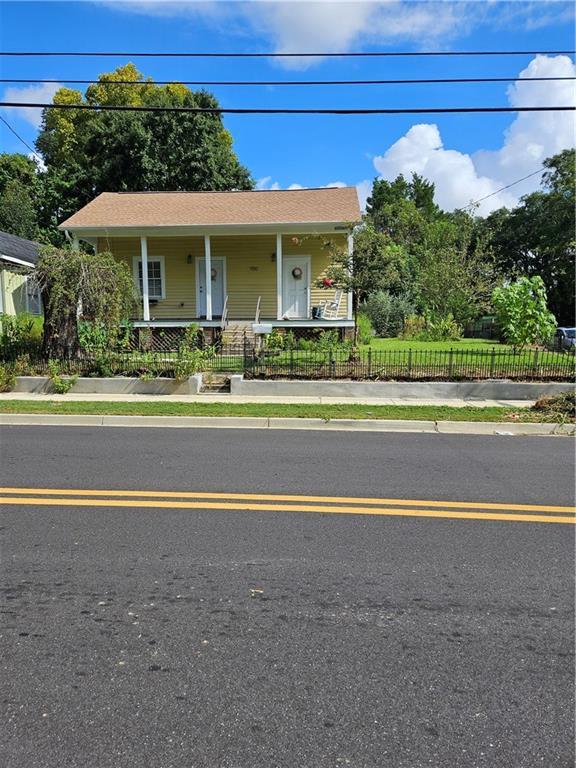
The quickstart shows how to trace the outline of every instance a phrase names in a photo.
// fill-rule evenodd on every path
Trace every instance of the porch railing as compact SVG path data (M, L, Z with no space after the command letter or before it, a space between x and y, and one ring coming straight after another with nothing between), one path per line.
M222 327L225 328L227 324L228 318L228 295L226 295L225 298L222 312L221 321Z
M255 316L255 321L254 321L257 325L260 321L260 316L261 300L262 296L259 296L257 302Z

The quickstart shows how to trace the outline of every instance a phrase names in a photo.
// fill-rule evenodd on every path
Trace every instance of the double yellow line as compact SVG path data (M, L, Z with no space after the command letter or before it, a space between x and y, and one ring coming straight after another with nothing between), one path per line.
M34 488L18 488L0 487L0 505L95 507L113 508L202 509L277 512L307 512L316 513L463 519L572 524L576 524L576 511L575 507L479 502L467 502L381 498L317 496L274 494L117 490Z

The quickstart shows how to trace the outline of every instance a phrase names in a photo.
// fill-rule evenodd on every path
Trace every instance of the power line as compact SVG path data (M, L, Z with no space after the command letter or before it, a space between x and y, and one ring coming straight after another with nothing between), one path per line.
M43 79L20 79L0 78L0 83L35 84L60 84L58 83L107 86L126 85L169 85L174 84L200 86L336 86L344 85L435 84L466 83L540 81L574 81L576 77L569 76L555 77L527 77L512 76L508 77L444 78L409 79L338 80L292 81L213 81L203 80L195 81L174 79L170 80L156 80L150 83L139 80L125 80L101 81L94 79L67 79L63 78Z
M359 57L444 57L467 56L513 56L536 55L573 55L576 50L525 50L497 51L489 50L487 51L380 51L358 52L186 52L111 52L107 51L93 52L78 51L74 52L66 51L57 52L49 51L0 51L0 56L17 57L164 57L174 58L178 57L195 58L298 58L303 57L312 58Z
M27 147L34 156L42 163L42 159L36 152L17 132L8 122L4 117L0 115L0 119L6 126L20 141L23 145Z
M466 206L460 210L466 210L489 198L518 184L534 176L543 172L545 166L541 166L539 169L487 195L483 197L471 202Z
M440 107L410 108L359 109L351 108L330 108L326 109L255 108L197 107L172 107L116 105L64 104L17 102L0 102L0 107L53 109L70 110L143 112L205 114L307 114L330 115L366 115L389 114L434 114L497 113L575 111L576 107L572 106L537 106L501 107L456 107L444 108Z

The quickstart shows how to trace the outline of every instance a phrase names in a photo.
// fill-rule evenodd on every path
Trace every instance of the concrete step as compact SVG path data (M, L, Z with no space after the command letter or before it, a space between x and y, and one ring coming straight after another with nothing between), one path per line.
M202 381L202 392L215 393L230 393L230 377L224 374L216 374L204 373Z

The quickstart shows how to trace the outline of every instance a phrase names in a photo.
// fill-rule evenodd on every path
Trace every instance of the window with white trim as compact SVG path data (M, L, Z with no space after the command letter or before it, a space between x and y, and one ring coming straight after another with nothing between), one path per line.
M164 258L157 256L148 258L148 294L150 300L159 300L165 298L165 281ZM134 276L141 296L143 292L142 275L142 262L140 258L134 257Z
M28 312L34 315L42 315L42 304L40 291L36 281L28 276L27 275L25 280L26 286L26 294L27 312Z

